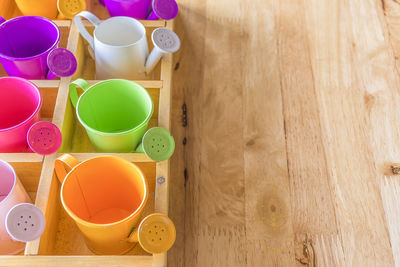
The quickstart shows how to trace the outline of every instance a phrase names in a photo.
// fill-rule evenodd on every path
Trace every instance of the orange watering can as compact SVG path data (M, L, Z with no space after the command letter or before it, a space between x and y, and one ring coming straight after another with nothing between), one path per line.
M169 218L161 214L153 214L140 221L149 193L146 179L142 171L134 164L124 159L113 156L101 156L89 159L80 163L72 155L64 154L55 161L55 170L58 178L62 184L61 191L61 201L64 208L69 215L76 223L85 238L86 244L94 253L111 255L124 254L134 247L137 242L144 244L143 248L150 253L160 253L169 249L175 241L175 227ZM159 236L155 239L154 235Z

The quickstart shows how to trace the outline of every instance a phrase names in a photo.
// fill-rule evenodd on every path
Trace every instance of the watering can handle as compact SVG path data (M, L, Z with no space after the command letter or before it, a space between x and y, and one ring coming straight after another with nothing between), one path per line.
M77 86L81 88L85 91L90 87L90 84L86 81L83 79L80 78L70 83L69 88L69 94L72 105L73 105L75 109L79 98L77 88Z
M71 170L74 167L79 164L79 161L75 158L72 156L68 154L64 154L55 160L55 171L58 178L61 184L62 184L66 176Z
M96 27L101 23L100 19L93 14L93 13L86 11L82 11L74 17L74 23L84 39L88 41L89 45L94 49L94 39L92 35L88 32L82 22L82 17L86 18L89 21Z

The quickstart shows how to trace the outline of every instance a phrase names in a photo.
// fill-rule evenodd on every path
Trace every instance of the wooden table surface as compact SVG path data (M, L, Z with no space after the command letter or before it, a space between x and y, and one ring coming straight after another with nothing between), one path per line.
M176 244L169 254L169 266L400 266L400 177L390 175L390 164L400 162L400 1L388 0L218 0L178 0L181 12L176 20L176 30L182 38L182 48L175 56L173 108L173 129L177 144L177 152L172 161L172 180L170 196L170 214L177 225L178 235ZM185 102L187 113L187 127L182 127L182 106Z

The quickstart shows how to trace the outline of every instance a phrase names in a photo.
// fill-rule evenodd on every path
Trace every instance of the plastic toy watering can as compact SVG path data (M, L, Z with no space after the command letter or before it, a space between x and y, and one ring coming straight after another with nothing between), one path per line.
M147 129L151 117L153 113L153 102L146 89L134 82L121 79L113 79L102 81L91 86L84 79L78 79L70 84L70 96L71 102L76 109L77 118L84 127L92 143L98 152L130 152L134 151ZM78 99L77 86L83 88L84 92Z
M28 79L52 79L56 76L64 77L72 75L76 70L77 66L77 62L73 54L69 51L63 48L57 48L61 37L60 31L56 24L47 18L36 16L22 16L6 21L0 16L0 61L8 75L20 77Z
M84 11L75 16L74 21L83 38L87 40L94 53L96 64L96 79L122 78L131 80L138 79L144 79L147 74L151 72L161 58L163 54L176 52L180 46L180 41L178 36L171 30L164 28L156 29L152 34L152 40L154 44L154 48L149 56L148 53L148 47L145 27L136 19L129 17L112 17L102 22L93 14L86 11ZM87 31L82 22L82 17L87 19L95 26L94 37Z
M102 156L89 159L80 163L75 158L68 154L64 154L55 161L55 173L62 184L61 189L61 202L68 215L73 219L84 236L87 245L95 254L124 254L134 247L137 241L142 244L143 248L151 253L157 253L165 251L171 247L175 239L175 228L172 222L165 215L156 214L147 217L140 223L141 217L148 198L148 187L146 179L142 171L134 164L124 159L113 156Z
M14 77L2 77L0 80L0 153L23 152L28 152L28 147L36 153L44 155L51 154L57 151L61 144L61 134L58 128L52 123L45 121L40 121L40 111L42 104L42 97L39 88L31 82L22 78Z
M126 16L131 17L137 19L146 19L149 14L151 10L151 6L152 0L101 0L100 3L106 7L111 17L118 16Z
M45 17L52 20L56 19L57 15L57 0L15 0L17 6L22 13L23 15L32 16L40 16Z
M75 15L84 10L86 10L86 0L15 0L16 3L19 9L24 15L29 16L27 15L40 16L45 17L52 20L56 19L61 19L65 18L72 19ZM57 16L57 11L59 12L61 16Z
M99 2L106 7L111 17L116 16L126 16L131 17L137 19L142 19L153 20L160 19L169 20L175 18L178 13L178 6L175 0L132 0L128 1L124 0L100 0Z
M43 232L45 225L45 218L41 211L35 206L31 204L31 200L11 165L0 159L0 245L0 255L5 254L16 254L22 251L25 247L24 242L32 241L40 237Z

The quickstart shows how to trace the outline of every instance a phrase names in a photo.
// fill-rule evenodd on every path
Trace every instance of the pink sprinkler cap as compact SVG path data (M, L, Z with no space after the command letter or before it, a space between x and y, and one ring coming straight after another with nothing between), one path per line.
M28 132L27 138L28 144L32 151L41 155L47 155L55 153L61 145L62 141L62 136L60 131L57 126L50 122L45 121L41 121L36 123L31 126Z
M45 218L41 210L34 205L29 203L23 203L15 206L8 211L6 218L6 229L8 233L14 240L22 242L27 242L32 241L40 237L44 230L45 226Z

